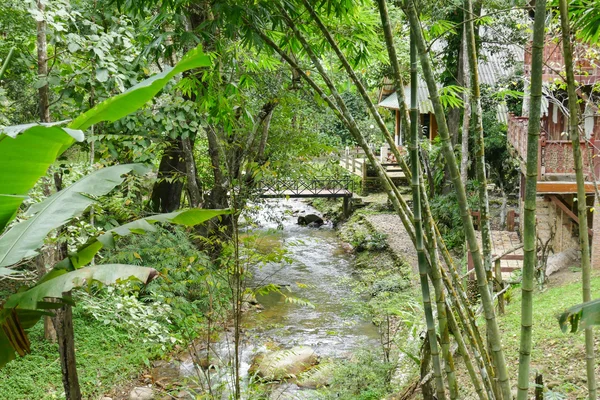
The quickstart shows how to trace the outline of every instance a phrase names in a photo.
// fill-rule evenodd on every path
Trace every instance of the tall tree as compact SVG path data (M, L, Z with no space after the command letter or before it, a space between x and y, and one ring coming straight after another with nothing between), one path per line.
M417 101L417 88L418 84L417 69L417 54L413 33L411 33L411 48L410 52L411 68L411 108L410 113L411 119L410 132L411 132L409 145L410 159L412 171L412 179L411 184L413 199L413 220L415 231L421 289L425 313L429 343L430 346L436 384L436 391L438 399L445 399L445 389L437 343L437 337L436 333L427 271L428 267L424 247L423 226L421 216L421 202L419 177L420 173L419 150L419 117Z
M568 5L566 0L559 0L559 5L562 35L563 53L567 82L568 104L569 113L568 124L568 129L573 151L574 166L576 175L577 187L577 206L579 221L579 239L581 255L583 302L592 301L590 284L591 272L591 258L588 229L588 216L582 154L580 145L579 124L579 107L574 74L573 51L569 18ZM594 337L592 326L585 326L586 363L588 394L589 399L597 399L597 392L595 370Z

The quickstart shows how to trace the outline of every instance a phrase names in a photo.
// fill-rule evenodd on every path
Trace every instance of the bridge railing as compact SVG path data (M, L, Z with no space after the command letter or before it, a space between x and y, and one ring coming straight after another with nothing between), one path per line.
M339 178L320 178L308 179L304 178L294 179L263 179L260 184L261 190L261 197L351 197L354 190L354 183L351 177L341 177Z

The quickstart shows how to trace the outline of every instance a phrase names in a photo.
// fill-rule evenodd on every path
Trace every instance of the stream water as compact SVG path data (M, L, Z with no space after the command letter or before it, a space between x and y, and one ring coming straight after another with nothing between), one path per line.
M311 346L321 359L349 357L357 349L364 346L378 346L379 335L375 326L369 321L353 312L352 302L360 301L348 285L352 272L352 257L345 252L336 233L329 223L316 229L297 225L297 215L318 214L315 209L298 200L277 200L268 202L261 208L257 220L260 227L253 232L258 238L258 243L267 246L284 246L291 263L268 263L253 271L250 288L272 283L281 286L283 294L273 292L256 298L265 309L246 313L244 317L244 340L241 357L240 372L243 380L247 382L248 370L255 354L265 351L271 343L285 349L300 345ZM312 391L300 390L294 385L287 385L285 398L317 398ZM225 335L215 347L215 351L221 357L232 353L232 346L229 335ZM287 299L286 297L308 301L315 308ZM184 364L182 368L190 368Z

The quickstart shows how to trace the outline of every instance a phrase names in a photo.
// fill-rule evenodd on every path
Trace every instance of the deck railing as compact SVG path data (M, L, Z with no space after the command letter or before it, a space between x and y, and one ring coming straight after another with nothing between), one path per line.
M538 154L538 176L540 180L554 177L558 180L563 177L575 174L572 146L571 140L551 140L547 138L546 132L542 130L539 141ZM508 123L508 141L524 164L527 162L527 137L528 117L519 117L509 114ZM592 172L595 172L596 177L600 177L600 158L596 156L600 153L593 140L587 141L583 140L580 142L582 153L584 174L589 182L594 180Z

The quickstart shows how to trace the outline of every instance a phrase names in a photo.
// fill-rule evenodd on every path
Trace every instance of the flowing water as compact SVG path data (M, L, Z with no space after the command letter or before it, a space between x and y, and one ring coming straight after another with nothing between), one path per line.
M244 339L240 368L242 379L247 380L248 370L254 355L263 351L272 343L284 348L290 348L297 345L311 346L321 358L347 358L358 348L366 346L377 346L379 336L376 327L369 321L355 313L352 304L360 301L352 291L348 283L352 273L352 258L344 250L341 243L330 223L318 228L312 228L297 225L297 215L318 213L315 209L297 200L268 201L260 210L258 218L259 228L252 230L260 246L284 246L291 263L268 263L259 268L255 268L249 287L256 287L271 283L280 285L283 294L273 292L256 298L264 310L247 312L244 318ZM309 391L288 387L286 398L315 398ZM232 345L227 335L215 347L220 356L231 353ZM304 303L309 302L314 308Z

